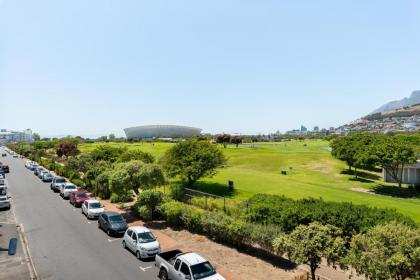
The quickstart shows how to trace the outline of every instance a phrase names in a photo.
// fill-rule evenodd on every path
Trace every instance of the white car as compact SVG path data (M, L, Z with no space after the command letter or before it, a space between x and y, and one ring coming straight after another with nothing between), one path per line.
M97 200L86 200L82 205L81 210L82 214L87 215L85 216L89 219L95 218L98 218L100 214L104 212L104 206Z
M0 189L0 209L5 209L3 208L10 209L11 206L10 197L7 193L7 187L5 186L1 186Z
M69 183L65 183L60 186L60 196L65 199L65 198L69 198L71 193L74 192L78 191L78 187L73 184Z
M28 160L27 162L26 160L25 167L29 169L30 169L33 163L33 162Z
M157 241L155 237L150 230L145 227L139 226L135 226L133 227L129 227L125 233L123 238L122 245L123 247L128 249L135 253L137 258L140 259L153 257L160 253L161 250L159 242Z

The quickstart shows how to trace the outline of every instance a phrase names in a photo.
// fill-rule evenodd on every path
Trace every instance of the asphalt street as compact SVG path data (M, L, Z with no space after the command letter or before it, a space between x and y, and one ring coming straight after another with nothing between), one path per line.
M134 254L122 248L121 243L121 238L110 238L101 230L97 228L97 221L93 220L89 221L81 212L80 208L74 208L67 200L63 200L58 194L51 191L48 183L44 183L29 170L24 167L25 160L9 156L0 158L4 164L10 165L10 172L7 176L7 181L12 198L12 206L16 217L17 223L22 224L28 240L30 253L39 279L87 279L91 280L100 279L108 279L112 280L123 279L157 279L157 270L154 266L154 260L144 261L137 260ZM4 152L1 147L0 152Z

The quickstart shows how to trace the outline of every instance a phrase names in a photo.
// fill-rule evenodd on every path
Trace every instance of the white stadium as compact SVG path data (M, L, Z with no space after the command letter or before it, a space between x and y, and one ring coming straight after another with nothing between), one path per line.
M144 126L140 126L125 128L124 131L126 135L127 139L154 138L188 138L196 135L200 135L202 129L192 127L172 125L146 125Z

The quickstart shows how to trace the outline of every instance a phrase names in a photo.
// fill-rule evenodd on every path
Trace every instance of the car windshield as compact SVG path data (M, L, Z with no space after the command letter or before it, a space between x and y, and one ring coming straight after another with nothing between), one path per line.
M74 186L66 186L65 189L76 189L76 187Z
M56 178L55 181L57 183L64 183L65 181L65 179L63 178Z
M89 204L89 208L95 208L93 209L98 208L102 208L102 205L100 203L94 202L96 203L91 203Z
M76 198L87 198L88 196L84 193L80 194L78 194L77 193Z
M138 233L138 239L140 243L147 243L155 241L156 239L152 233L150 232L141 232L143 233Z
M118 223L119 222L123 222L124 220L122 216L120 215L115 215L113 216L109 216L109 218L110 222L114 222Z
M209 262L206 262L202 263L191 266L191 270L194 279L200 279L205 278L212 275L216 274L216 270L213 267Z
M44 174L45 177L51 177L53 176L49 173Z

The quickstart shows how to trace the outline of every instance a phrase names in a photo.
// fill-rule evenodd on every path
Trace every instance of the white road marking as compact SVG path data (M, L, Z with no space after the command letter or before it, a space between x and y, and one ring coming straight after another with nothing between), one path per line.
M139 266L140 269L144 272L148 269L152 268L152 266L149 266L145 267Z

